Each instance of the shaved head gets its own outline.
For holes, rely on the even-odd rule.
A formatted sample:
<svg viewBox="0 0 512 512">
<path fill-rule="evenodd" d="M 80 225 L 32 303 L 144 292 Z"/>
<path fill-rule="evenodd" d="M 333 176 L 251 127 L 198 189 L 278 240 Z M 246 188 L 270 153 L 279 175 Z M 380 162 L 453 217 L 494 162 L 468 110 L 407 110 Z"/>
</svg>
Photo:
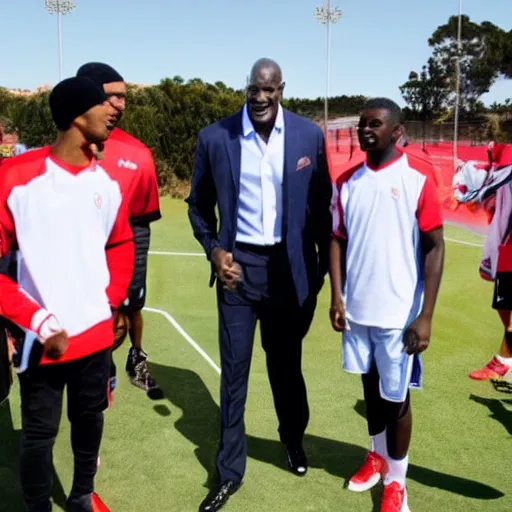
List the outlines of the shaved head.
<svg viewBox="0 0 512 512">
<path fill-rule="evenodd" d="M 247 112 L 257 133 L 267 140 L 271 130 L 273 129 L 282 98 L 282 93 L 285 85 L 282 79 L 282 72 L 280 66 L 273 60 L 266 58 L 262 58 L 255 62 L 252 68 L 246 95 Z"/>
<path fill-rule="evenodd" d="M 279 82 L 282 82 L 282 71 L 278 63 L 271 59 L 267 58 L 261 58 L 255 62 L 251 69 L 250 78 L 250 82 L 253 83 L 258 75 L 264 70 L 272 73 Z"/>
</svg>

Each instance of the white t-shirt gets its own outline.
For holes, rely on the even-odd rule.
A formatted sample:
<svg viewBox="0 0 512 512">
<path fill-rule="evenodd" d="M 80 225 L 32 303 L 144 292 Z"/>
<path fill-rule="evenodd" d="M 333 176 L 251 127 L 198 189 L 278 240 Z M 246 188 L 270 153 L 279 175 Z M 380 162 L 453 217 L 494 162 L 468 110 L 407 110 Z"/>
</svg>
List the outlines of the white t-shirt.
<svg viewBox="0 0 512 512">
<path fill-rule="evenodd" d="M 343 293 L 348 321 L 363 325 L 388 329 L 402 329 L 420 313 L 423 299 L 423 282 L 419 231 L 427 232 L 442 226 L 442 216 L 431 164 L 419 158 L 401 153 L 399 157 L 379 169 L 372 169 L 366 162 L 345 173 L 338 179 L 334 187 L 332 211 L 333 215 L 333 236 L 347 240 L 346 275 Z"/>
</svg>

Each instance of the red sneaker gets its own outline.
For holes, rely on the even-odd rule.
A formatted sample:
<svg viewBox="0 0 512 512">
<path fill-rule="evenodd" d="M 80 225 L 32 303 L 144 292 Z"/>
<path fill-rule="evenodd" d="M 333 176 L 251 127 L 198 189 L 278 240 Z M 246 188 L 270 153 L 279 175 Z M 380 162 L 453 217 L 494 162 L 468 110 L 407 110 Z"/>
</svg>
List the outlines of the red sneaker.
<svg viewBox="0 0 512 512">
<path fill-rule="evenodd" d="M 487 363 L 487 365 L 482 368 L 472 371 L 469 375 L 470 378 L 474 380 L 493 380 L 502 378 L 508 372 L 512 369 L 511 367 L 502 363 L 495 357 Z"/>
<path fill-rule="evenodd" d="M 358 471 L 351 478 L 348 485 L 348 489 L 355 492 L 363 492 L 368 490 L 375 486 L 387 473 L 388 467 L 386 460 L 376 452 L 370 451 L 368 453 L 365 461 Z"/>
<path fill-rule="evenodd" d="M 390 484 L 384 486 L 384 490 L 382 498 L 380 512 L 411 512 L 408 506 L 407 493 L 406 488 L 402 488 L 398 482 L 393 482 Z"/>
<path fill-rule="evenodd" d="M 95 492 L 93 493 L 91 498 L 92 512 L 111 512 L 108 508 Z"/>
</svg>

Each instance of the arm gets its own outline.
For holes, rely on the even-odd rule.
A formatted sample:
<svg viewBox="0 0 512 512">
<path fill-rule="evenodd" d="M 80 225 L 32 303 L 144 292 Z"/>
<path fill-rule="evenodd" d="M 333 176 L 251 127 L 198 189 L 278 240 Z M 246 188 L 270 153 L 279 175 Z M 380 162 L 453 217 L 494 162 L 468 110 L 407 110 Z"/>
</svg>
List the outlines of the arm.
<svg viewBox="0 0 512 512">
<path fill-rule="evenodd" d="M 321 132 L 319 136 L 317 159 L 317 169 L 313 174 L 312 179 L 309 203 L 311 213 L 316 246 L 317 244 L 319 259 L 319 270 L 320 278 L 323 279 L 329 268 L 329 255 L 331 239 L 332 219 L 330 205 L 331 207 L 332 193 L 333 189 L 330 177 L 326 151 L 326 146 L 323 134 Z"/>
<path fill-rule="evenodd" d="M 421 316 L 426 317 L 431 323 L 433 316 L 436 302 L 442 276 L 444 261 L 444 239 L 443 228 L 440 227 L 427 232 L 422 232 L 422 249 L 424 260 L 424 298 Z"/>
<path fill-rule="evenodd" d="M 217 200 L 215 185 L 213 179 L 209 159 L 203 138 L 200 133 L 198 138 L 194 162 L 190 195 L 186 200 L 188 204 L 188 214 L 195 238 L 197 239 L 202 246 L 208 259 L 211 260 L 212 252 L 215 247 L 219 247 L 217 228 L 217 218 L 215 212 L 215 208 Z"/>
<path fill-rule="evenodd" d="M 406 331 L 404 338 L 407 353 L 411 354 L 423 352 L 429 345 L 431 333 L 431 326 L 442 275 L 444 262 L 444 241 L 443 224 L 440 204 L 437 198 L 437 190 L 431 178 L 427 176 L 418 204 L 418 221 L 421 237 L 421 248 L 423 257 L 424 279 L 424 296 L 422 310 L 419 315 L 411 324 Z"/>
<path fill-rule="evenodd" d="M 333 237 L 332 238 L 330 244 L 329 267 L 329 274 L 331 286 L 331 305 L 335 305 L 342 302 L 342 293 L 344 284 L 345 276 L 346 241 Z"/>
<path fill-rule="evenodd" d="M 138 174 L 138 178 L 129 206 L 130 221 L 131 225 L 147 225 L 161 218 L 159 199 L 158 180 L 154 160 L 151 152 L 148 148 L 144 158 L 144 164 Z"/>
<path fill-rule="evenodd" d="M 106 248 L 106 253 L 107 263 L 110 275 L 110 283 L 106 290 L 110 304 L 113 309 L 117 309 L 126 298 L 129 285 L 133 274 L 134 264 L 134 247 L 133 236 L 128 217 L 128 211 L 123 200 L 118 211 Z"/>
<path fill-rule="evenodd" d="M 0 315 L 17 325 L 36 334 L 40 342 L 45 344 L 47 340 L 55 334 L 63 331 L 56 318 L 25 292 L 15 281 L 12 277 L 13 271 L 16 267 L 16 254 L 13 250 L 0 257 Z M 14 244 L 14 225 L 11 220 L 4 220 L 3 225 L 0 229 L 0 242 L 3 248 L 10 249 Z M 2 213 L 10 218 L 8 209 Z"/>
<path fill-rule="evenodd" d="M 334 330 L 338 332 L 343 332 L 346 328 L 345 307 L 343 302 L 342 295 L 346 275 L 346 260 L 347 240 L 339 194 L 340 189 L 336 183 L 333 188 L 332 201 L 332 234 L 330 243 L 329 266 L 329 273 L 331 288 L 331 301 L 330 314 L 331 324 Z"/>
</svg>

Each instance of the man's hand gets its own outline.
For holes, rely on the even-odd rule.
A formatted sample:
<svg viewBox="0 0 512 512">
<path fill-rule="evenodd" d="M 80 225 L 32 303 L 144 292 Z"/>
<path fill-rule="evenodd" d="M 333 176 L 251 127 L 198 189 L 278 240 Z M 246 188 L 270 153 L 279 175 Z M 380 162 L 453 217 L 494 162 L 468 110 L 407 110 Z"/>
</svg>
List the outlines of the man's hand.
<svg viewBox="0 0 512 512">
<path fill-rule="evenodd" d="M 236 284 L 241 278 L 241 268 L 239 264 L 233 261 L 233 255 L 217 246 L 212 253 L 212 261 L 214 265 L 216 274 L 217 276 L 223 284 L 225 288 L 232 290 L 236 289 Z"/>
<path fill-rule="evenodd" d="M 404 333 L 403 340 L 406 353 L 410 355 L 421 353 L 427 349 L 429 345 L 431 333 L 431 319 L 420 314 L 409 326 Z"/>
<path fill-rule="evenodd" d="M 44 344 L 44 353 L 47 358 L 53 360 L 57 360 L 61 358 L 67 350 L 69 341 L 67 333 L 65 331 L 61 331 L 47 338 Z"/>
<path fill-rule="evenodd" d="M 332 328 L 337 332 L 343 332 L 350 329 L 346 321 L 346 316 L 344 303 L 340 300 L 332 304 L 330 308 L 330 317 Z"/>
</svg>

